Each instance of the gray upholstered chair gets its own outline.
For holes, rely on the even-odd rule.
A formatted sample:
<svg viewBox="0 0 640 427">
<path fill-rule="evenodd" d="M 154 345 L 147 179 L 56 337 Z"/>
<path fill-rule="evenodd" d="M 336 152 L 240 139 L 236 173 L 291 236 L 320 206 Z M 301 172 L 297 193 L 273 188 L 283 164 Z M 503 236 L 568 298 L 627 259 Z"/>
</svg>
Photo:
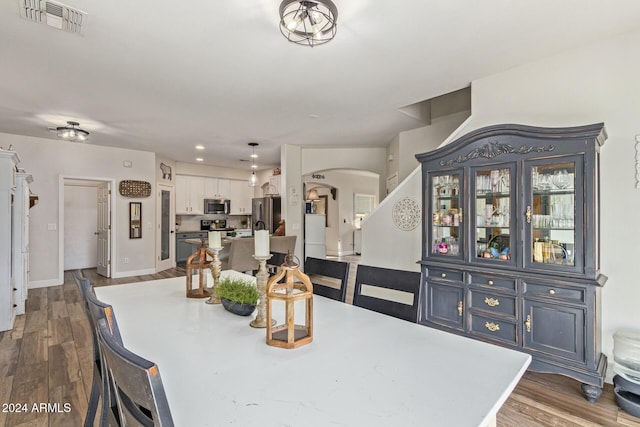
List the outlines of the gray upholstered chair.
<svg viewBox="0 0 640 427">
<path fill-rule="evenodd" d="M 354 293 L 353 305 L 365 308 L 395 317 L 413 322 L 418 322 L 419 297 L 421 273 L 375 267 L 363 265 L 358 265 Z"/>
<path fill-rule="evenodd" d="M 143 358 L 127 349 L 113 337 L 105 318 L 98 321 L 98 339 L 101 351 L 104 358 L 114 392 L 120 417 L 121 426 L 145 426 L 168 427 L 174 426 L 173 420 L 159 370 L 156 364 Z"/>
<path fill-rule="evenodd" d="M 222 270 L 233 270 L 242 272 L 259 270 L 259 262 L 253 257 L 255 250 L 255 242 L 253 237 L 244 237 L 242 238 L 231 239 L 229 247 L 229 254 L 227 259 L 222 261 Z M 295 248 L 296 236 L 270 236 L 270 250 L 273 252 L 286 253 L 289 251 L 294 252 Z"/>
</svg>

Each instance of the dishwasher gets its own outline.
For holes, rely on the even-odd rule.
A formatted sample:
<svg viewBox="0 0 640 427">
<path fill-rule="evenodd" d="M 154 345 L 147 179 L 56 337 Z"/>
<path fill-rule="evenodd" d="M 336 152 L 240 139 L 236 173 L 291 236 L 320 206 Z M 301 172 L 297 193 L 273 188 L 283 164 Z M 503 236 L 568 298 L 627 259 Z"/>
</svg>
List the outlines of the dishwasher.
<svg viewBox="0 0 640 427">
<path fill-rule="evenodd" d="M 186 242 L 189 239 L 193 239 L 208 238 L 208 231 L 201 231 L 199 232 L 180 232 L 176 233 L 176 262 L 179 264 L 184 264 L 189 256 L 193 254 L 195 251 L 194 245 Z"/>
</svg>

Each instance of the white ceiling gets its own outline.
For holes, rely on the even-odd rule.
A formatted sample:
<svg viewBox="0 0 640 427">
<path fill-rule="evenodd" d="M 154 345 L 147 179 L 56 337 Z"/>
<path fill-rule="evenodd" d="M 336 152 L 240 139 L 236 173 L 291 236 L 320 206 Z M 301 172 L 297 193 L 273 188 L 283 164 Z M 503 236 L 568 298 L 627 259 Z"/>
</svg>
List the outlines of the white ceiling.
<svg viewBox="0 0 640 427">
<path fill-rule="evenodd" d="M 331 43 L 313 48 L 290 44 L 279 32 L 278 0 L 195 0 L 187 1 L 149 0 L 66 0 L 62 2 L 89 13 L 85 35 L 74 35 L 22 19 L 18 12 L 19 0 L 1 0 L 0 5 L 0 132 L 55 139 L 47 127 L 64 125 L 66 120 L 74 120 L 91 133 L 90 144 L 148 150 L 179 161 L 195 163 L 195 158 L 202 155 L 206 164 L 250 169 L 238 160 L 249 158 L 248 141 L 260 142 L 258 165 L 267 168 L 279 163 L 280 144 L 327 146 L 385 146 L 401 131 L 422 125 L 396 110 L 401 107 L 465 87 L 475 79 L 597 40 L 637 29 L 640 21 L 640 0 L 334 0 L 339 10 L 337 36 Z M 197 143 L 207 147 L 203 154 L 194 150 Z"/>
</svg>

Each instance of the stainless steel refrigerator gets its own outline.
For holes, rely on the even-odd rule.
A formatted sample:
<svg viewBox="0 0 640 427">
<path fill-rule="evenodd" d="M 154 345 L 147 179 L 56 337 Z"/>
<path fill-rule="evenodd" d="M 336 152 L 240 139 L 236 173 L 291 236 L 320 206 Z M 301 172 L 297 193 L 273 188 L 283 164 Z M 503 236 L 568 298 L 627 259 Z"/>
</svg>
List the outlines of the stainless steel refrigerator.
<svg viewBox="0 0 640 427">
<path fill-rule="evenodd" d="M 281 219 L 281 197 L 269 196 L 265 197 L 252 199 L 252 230 L 257 230 L 264 229 L 269 231 L 269 234 L 273 234 Z"/>
</svg>

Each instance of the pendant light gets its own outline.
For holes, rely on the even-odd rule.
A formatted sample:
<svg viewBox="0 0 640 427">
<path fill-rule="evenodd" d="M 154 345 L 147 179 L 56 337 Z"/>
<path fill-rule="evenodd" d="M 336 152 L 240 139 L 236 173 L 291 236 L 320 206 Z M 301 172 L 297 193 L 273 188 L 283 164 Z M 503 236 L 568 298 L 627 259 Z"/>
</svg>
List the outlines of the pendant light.
<svg viewBox="0 0 640 427">
<path fill-rule="evenodd" d="M 257 166 L 255 163 L 255 159 L 259 156 L 255 153 L 255 147 L 259 145 L 259 144 L 255 142 L 251 142 L 247 144 L 252 147 L 251 162 L 252 162 L 251 169 L 252 167 L 252 172 L 249 179 L 249 185 L 255 188 L 258 184 L 258 179 L 255 173 L 255 168 L 256 170 Z"/>
</svg>

